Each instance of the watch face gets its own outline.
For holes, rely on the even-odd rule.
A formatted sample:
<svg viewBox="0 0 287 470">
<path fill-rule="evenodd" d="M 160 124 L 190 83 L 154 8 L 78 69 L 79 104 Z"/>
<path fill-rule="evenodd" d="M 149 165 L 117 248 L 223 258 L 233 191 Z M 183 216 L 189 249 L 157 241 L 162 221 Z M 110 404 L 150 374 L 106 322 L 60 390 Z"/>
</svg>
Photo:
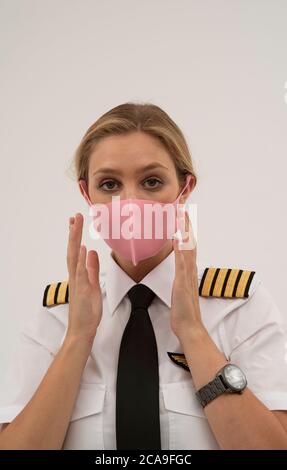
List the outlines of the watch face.
<svg viewBox="0 0 287 470">
<path fill-rule="evenodd" d="M 227 385 L 233 390 L 236 391 L 240 391 L 244 389 L 246 387 L 247 383 L 246 377 L 238 366 L 232 364 L 226 365 L 222 373 Z"/>
</svg>

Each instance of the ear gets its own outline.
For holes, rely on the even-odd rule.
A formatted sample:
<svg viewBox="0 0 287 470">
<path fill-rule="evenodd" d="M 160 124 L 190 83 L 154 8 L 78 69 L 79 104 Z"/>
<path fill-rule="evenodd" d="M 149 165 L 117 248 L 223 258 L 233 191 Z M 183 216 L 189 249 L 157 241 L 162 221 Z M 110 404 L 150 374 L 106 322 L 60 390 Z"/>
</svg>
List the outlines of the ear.
<svg viewBox="0 0 287 470">
<path fill-rule="evenodd" d="M 89 197 L 88 193 L 88 189 L 86 181 L 84 179 L 80 179 L 78 182 L 81 193 L 85 199 L 88 204 L 91 205 L 92 203 Z"/>
</svg>

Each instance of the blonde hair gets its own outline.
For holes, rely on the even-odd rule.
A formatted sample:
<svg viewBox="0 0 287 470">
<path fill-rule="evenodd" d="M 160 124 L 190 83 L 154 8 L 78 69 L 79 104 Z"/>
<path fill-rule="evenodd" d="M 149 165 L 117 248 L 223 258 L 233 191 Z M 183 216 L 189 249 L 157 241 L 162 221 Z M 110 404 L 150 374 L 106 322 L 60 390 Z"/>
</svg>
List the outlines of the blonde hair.
<svg viewBox="0 0 287 470">
<path fill-rule="evenodd" d="M 183 133 L 166 112 L 156 105 L 148 103 L 142 103 L 128 102 L 119 105 L 113 108 L 104 114 L 93 124 L 88 129 L 82 139 L 74 155 L 74 164 L 77 181 L 82 178 L 88 182 L 88 173 L 90 156 L 98 142 L 103 138 L 114 135 L 120 135 L 138 131 L 146 133 L 153 137 L 158 138 L 167 151 L 174 162 L 176 170 L 179 180 L 183 179 L 186 173 L 192 174 L 194 178 L 194 183 L 193 187 L 195 187 L 197 180 L 189 149 Z"/>
</svg>

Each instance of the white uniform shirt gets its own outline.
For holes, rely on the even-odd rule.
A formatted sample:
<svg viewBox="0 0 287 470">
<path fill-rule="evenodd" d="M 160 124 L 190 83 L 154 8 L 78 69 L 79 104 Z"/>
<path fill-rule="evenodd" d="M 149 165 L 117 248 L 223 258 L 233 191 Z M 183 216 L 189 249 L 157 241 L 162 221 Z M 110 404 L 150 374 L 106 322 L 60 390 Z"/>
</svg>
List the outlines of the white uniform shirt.
<svg viewBox="0 0 287 470">
<path fill-rule="evenodd" d="M 250 287 L 248 298 L 231 298 L 199 297 L 202 320 L 214 342 L 230 361 L 241 367 L 246 374 L 249 388 L 271 410 L 287 410 L 287 337 L 282 314 L 256 273 Z M 103 298 L 103 313 L 93 346 L 82 375 L 79 391 L 62 449 L 116 449 L 115 410 L 118 355 L 123 332 L 130 316 L 131 304 L 126 294 L 135 283 L 110 256 L 106 268 L 101 267 L 100 280 Z M 183 353 L 180 342 L 170 327 L 171 292 L 175 273 L 174 251 L 140 281 L 154 291 L 156 295 L 149 309 L 150 316 L 156 336 L 159 360 L 160 400 L 160 417 L 162 449 L 219 449 L 204 412 L 196 397 L 191 373 L 173 362 L 166 352 Z M 6 384 L 7 391 L 11 398 L 10 402 L 0 403 L 0 423 L 12 421 L 28 402 L 36 390 L 64 339 L 68 322 L 68 303 L 51 307 L 41 307 L 26 324 L 19 338 L 19 356 L 15 363 L 14 380 Z M 198 284 L 201 279 L 205 267 L 198 264 Z"/>
</svg>

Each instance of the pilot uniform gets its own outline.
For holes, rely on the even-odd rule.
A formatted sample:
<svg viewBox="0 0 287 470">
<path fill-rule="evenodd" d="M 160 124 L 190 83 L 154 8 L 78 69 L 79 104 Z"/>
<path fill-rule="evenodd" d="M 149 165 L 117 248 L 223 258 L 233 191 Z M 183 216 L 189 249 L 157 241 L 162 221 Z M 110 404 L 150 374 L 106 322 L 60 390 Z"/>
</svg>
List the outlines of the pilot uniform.
<svg viewBox="0 0 287 470">
<path fill-rule="evenodd" d="M 241 368 L 247 377 L 249 389 L 271 410 L 287 410 L 287 338 L 284 318 L 270 294 L 254 271 L 207 267 L 198 263 L 199 302 L 202 320 L 212 339 L 228 360 Z M 119 266 L 110 253 L 105 269 L 101 265 L 100 280 L 103 302 L 103 313 L 88 360 L 82 375 L 78 394 L 62 449 L 116 449 L 115 407 L 116 403 L 116 378 L 120 344 L 124 330 L 130 316 L 131 306 L 127 293 L 135 283 Z M 154 330 L 158 349 L 159 381 L 160 428 L 162 449 L 220 449 L 204 412 L 195 394 L 195 387 L 179 340 L 170 328 L 171 291 L 175 273 L 175 255 L 173 251 L 140 281 L 154 291 L 155 297 L 148 311 Z M 68 283 L 64 282 L 51 282 L 43 291 L 43 304 L 26 322 L 19 337 L 18 357 L 14 362 L 14 371 L 6 389 L 11 399 L 0 405 L 0 423 L 12 421 L 32 397 L 62 344 L 68 325 L 69 294 Z"/>
</svg>

